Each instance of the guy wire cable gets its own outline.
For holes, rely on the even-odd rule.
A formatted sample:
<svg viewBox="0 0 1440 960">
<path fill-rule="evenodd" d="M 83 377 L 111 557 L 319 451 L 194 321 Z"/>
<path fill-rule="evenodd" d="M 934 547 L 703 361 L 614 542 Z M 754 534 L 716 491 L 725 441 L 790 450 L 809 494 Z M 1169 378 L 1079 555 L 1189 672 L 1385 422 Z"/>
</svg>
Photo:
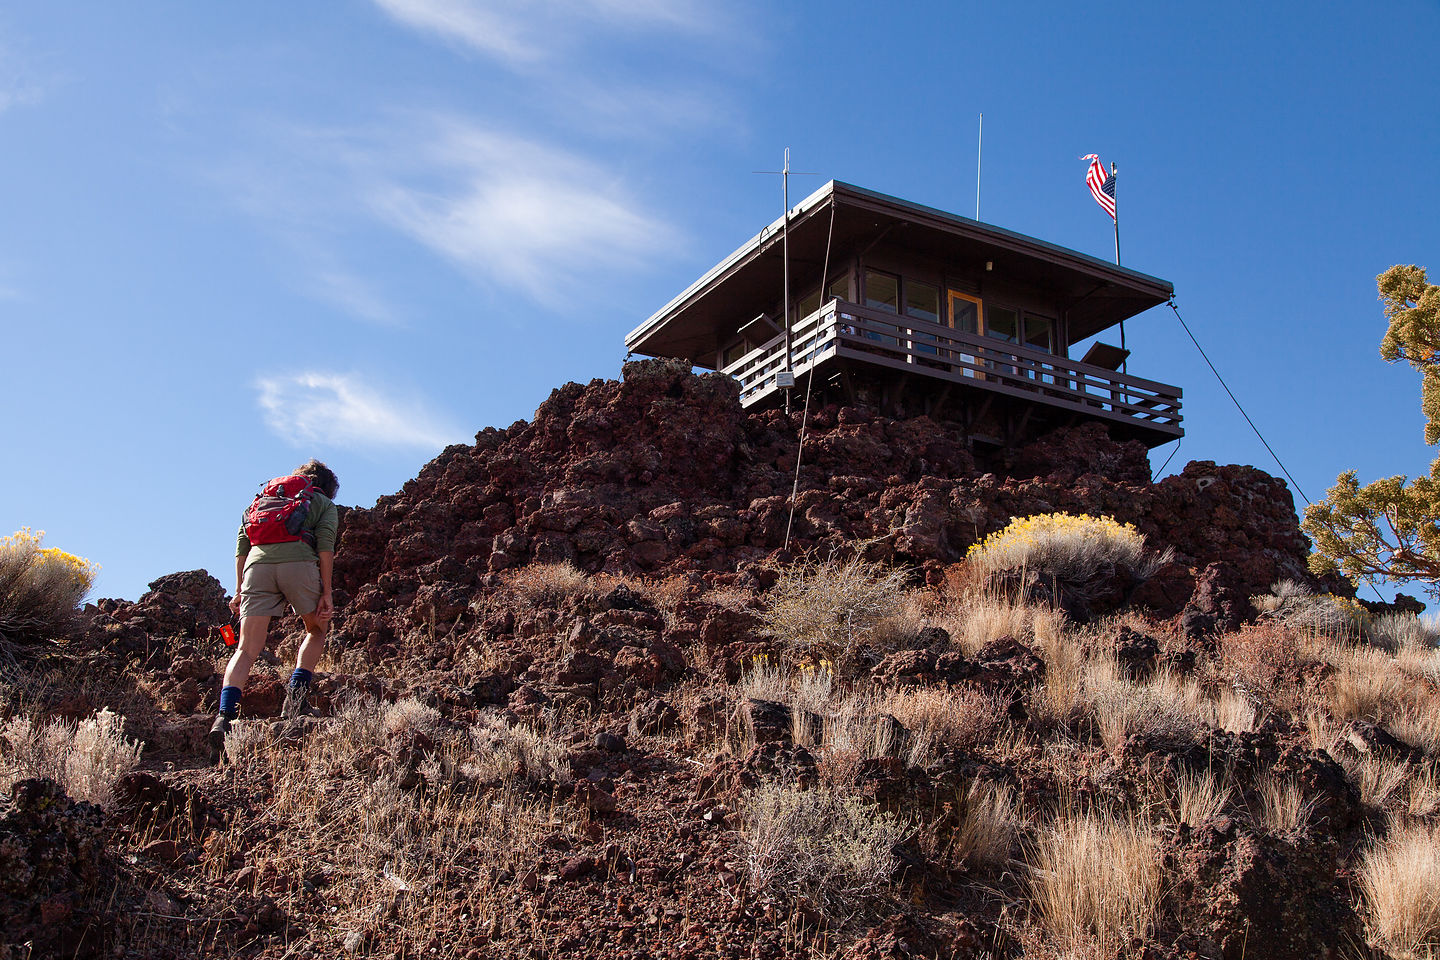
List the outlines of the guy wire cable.
<svg viewBox="0 0 1440 960">
<path fill-rule="evenodd" d="M 797 453 L 797 457 L 790 499 L 790 507 L 783 549 L 788 549 L 798 494 L 798 484 L 803 453 L 803 448 L 808 426 L 808 413 L 815 370 L 814 351 L 812 347 L 811 366 L 807 380 L 804 409 Z M 821 303 L 826 302 L 825 295 L 828 291 L 828 263 L 830 256 L 836 205 L 833 191 L 830 203 L 830 218 L 826 249 L 821 276 Z"/>
<path fill-rule="evenodd" d="M 1172 296 L 1168 304 L 1176 316 L 1185 331 L 1230 398 L 1290 482 L 1296 492 L 1307 505 L 1312 505 L 1310 501 L 1243 407 L 1209 358 L 1180 314 Z M 1366 579 L 1367 584 L 1380 602 L 1385 603 L 1383 596 L 1373 582 Z"/>
<path fill-rule="evenodd" d="M 1162 474 L 1165 468 L 1180 448 L 1184 438 L 1177 438 L 1176 445 L 1159 468 L 1152 474 L 1151 483 L 1155 483 L 1157 478 Z"/>
<path fill-rule="evenodd" d="M 1172 296 L 1168 304 L 1176 316 L 1185 331 L 1232 401 L 1280 468 L 1295 490 L 1308 506 L 1312 504 L 1271 446 L 1261 433 L 1256 425 L 1240 403 L 1195 337 L 1181 315 Z"/>
</svg>

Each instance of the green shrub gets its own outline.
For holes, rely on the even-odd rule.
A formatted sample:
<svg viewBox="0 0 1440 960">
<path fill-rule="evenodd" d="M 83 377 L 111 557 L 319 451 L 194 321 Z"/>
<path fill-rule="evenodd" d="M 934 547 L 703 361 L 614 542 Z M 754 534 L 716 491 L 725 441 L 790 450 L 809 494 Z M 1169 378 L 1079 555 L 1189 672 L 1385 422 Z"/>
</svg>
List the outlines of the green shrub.
<svg viewBox="0 0 1440 960">
<path fill-rule="evenodd" d="M 92 562 L 57 549 L 41 547 L 44 533 L 33 533 L 27 528 L 0 540 L 0 641 L 18 645 L 36 643 L 62 634 L 80 601 L 92 586 L 99 567 Z"/>
<path fill-rule="evenodd" d="M 868 639 L 872 626 L 902 610 L 906 573 L 855 557 L 847 560 L 806 561 L 784 568 L 769 594 L 767 609 L 761 614 L 765 632 L 790 647 L 790 652 L 800 661 L 831 660 L 842 663 Z"/>
</svg>

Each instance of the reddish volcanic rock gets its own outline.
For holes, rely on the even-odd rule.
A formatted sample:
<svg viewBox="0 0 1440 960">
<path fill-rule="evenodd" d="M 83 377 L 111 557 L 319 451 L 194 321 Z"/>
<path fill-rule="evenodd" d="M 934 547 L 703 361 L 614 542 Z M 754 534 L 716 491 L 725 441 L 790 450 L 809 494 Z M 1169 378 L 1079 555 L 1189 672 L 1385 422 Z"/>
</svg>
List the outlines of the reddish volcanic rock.
<svg viewBox="0 0 1440 960">
<path fill-rule="evenodd" d="M 932 580 L 974 543 L 1016 517 L 1055 511 L 1108 515 L 1136 525 L 1154 549 L 1173 549 L 1173 559 L 1149 584 L 1118 584 L 1113 591 L 1071 603 L 1082 619 L 1129 601 L 1167 618 L 1185 610 L 1192 636 L 1219 629 L 1250 615 L 1247 599 L 1283 577 L 1306 581 L 1307 543 L 1298 528 L 1291 495 L 1282 482 L 1254 468 L 1198 462 L 1153 485 L 1143 445 L 1111 440 L 1100 425 L 1080 425 L 979 465 L 960 426 L 921 417 L 898 422 L 861 409 L 825 407 L 810 414 L 792 521 L 789 499 L 802 415 L 770 410 L 748 415 L 740 409 L 734 381 L 717 374 L 695 376 L 683 362 L 652 360 L 625 364 L 622 380 L 565 385 L 539 406 L 533 421 L 480 431 L 473 445 L 450 446 L 397 493 L 345 514 L 336 569 L 336 585 L 354 598 L 336 621 L 343 640 L 381 647 L 406 630 L 445 631 L 464 624 L 482 577 L 535 562 L 569 561 L 590 572 L 751 577 L 754 562 L 776 555 L 790 529 L 790 556 L 864 540 L 871 559 L 924 568 Z M 713 623 L 697 624 L 707 645 L 730 643 L 722 637 L 753 632 L 745 614 L 716 613 Z M 660 680 L 628 652 L 627 672 L 644 685 Z"/>
</svg>

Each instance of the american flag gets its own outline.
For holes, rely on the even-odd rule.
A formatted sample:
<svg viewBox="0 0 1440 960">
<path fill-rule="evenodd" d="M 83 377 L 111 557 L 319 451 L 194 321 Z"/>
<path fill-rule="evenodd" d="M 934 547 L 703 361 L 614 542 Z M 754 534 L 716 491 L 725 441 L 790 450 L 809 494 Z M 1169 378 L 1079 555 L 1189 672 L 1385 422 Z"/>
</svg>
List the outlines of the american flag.
<svg viewBox="0 0 1440 960">
<path fill-rule="evenodd" d="M 1116 214 L 1115 189 L 1115 178 L 1113 174 L 1108 174 L 1096 154 L 1091 154 L 1080 159 L 1090 161 L 1086 176 L 1086 183 L 1092 195 L 1100 206 L 1115 220 Z"/>
</svg>

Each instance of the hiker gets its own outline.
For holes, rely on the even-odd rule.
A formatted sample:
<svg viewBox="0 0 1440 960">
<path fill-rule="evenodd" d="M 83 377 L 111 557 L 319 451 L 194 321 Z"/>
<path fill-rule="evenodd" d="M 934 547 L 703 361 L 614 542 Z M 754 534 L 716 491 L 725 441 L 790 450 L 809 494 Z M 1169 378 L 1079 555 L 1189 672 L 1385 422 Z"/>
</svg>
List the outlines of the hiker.
<svg viewBox="0 0 1440 960">
<path fill-rule="evenodd" d="M 231 612 L 241 617 L 239 643 L 226 668 L 220 697 L 219 714 L 209 734 L 210 744 L 219 751 L 238 712 L 242 690 L 254 661 L 264 647 L 272 616 L 283 615 L 287 604 L 302 617 L 307 633 L 298 651 L 296 667 L 289 680 L 282 715 L 293 720 L 306 713 L 312 673 L 323 651 L 324 639 L 333 613 L 332 572 L 338 517 L 333 499 L 338 491 L 338 478 L 325 464 L 313 459 L 295 469 L 294 475 L 270 481 L 246 511 L 237 537 L 235 595 L 230 604 Z"/>
</svg>

